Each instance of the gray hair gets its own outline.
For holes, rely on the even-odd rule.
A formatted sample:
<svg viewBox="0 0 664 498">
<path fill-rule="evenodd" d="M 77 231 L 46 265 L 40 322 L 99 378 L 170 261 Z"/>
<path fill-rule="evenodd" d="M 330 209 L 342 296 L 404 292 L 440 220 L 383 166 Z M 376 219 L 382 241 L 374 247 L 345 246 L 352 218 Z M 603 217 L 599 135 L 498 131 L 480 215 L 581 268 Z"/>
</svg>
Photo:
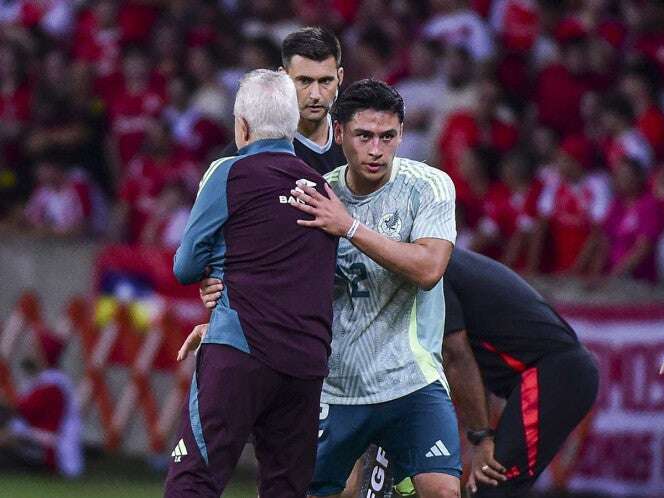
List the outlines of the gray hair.
<svg viewBox="0 0 664 498">
<path fill-rule="evenodd" d="M 262 69 L 258 69 L 248 73 L 242 78 L 236 97 L 234 107 L 234 115 L 246 120 L 252 140 L 276 138 L 286 138 L 292 141 L 295 135 L 299 120 L 299 108 L 295 86 L 289 76 L 284 72 Z"/>
</svg>

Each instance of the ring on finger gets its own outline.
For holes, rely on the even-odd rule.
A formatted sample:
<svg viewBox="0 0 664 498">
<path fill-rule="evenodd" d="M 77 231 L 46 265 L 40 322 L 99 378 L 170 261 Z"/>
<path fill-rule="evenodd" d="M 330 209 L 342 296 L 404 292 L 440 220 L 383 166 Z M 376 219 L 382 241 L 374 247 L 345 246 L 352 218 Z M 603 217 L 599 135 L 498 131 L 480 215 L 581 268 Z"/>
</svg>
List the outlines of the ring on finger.
<svg viewBox="0 0 664 498">
<path fill-rule="evenodd" d="M 481 469 L 482 472 L 486 472 L 489 468 L 489 466 L 485 464 L 485 465 L 482 466 Z"/>
</svg>

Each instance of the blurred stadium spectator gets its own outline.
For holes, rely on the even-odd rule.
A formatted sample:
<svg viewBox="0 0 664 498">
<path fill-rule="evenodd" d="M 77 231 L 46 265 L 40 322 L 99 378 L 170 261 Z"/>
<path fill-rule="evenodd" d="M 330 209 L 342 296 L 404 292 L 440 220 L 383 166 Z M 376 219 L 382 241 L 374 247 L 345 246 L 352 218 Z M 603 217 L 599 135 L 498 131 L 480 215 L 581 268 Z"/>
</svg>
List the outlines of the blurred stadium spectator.
<svg viewBox="0 0 664 498">
<path fill-rule="evenodd" d="M 584 135 L 570 135 L 561 142 L 556 163 L 558 171 L 550 176 L 545 184 L 538 202 L 538 211 L 539 221 L 533 241 L 531 271 L 545 270 L 556 273 L 581 274 L 585 272 L 592 256 L 592 246 L 589 242 L 591 236 L 597 233 L 600 225 L 606 215 L 611 196 L 605 176 L 601 173 L 592 172 L 595 151 L 592 143 Z"/>
<path fill-rule="evenodd" d="M 78 476 L 83 472 L 83 459 L 80 414 L 75 399 L 73 383 L 66 373 L 57 368 L 64 345 L 58 337 L 46 329 L 36 331 L 36 344 L 21 361 L 21 366 L 30 379 L 21 393 L 15 406 L 0 406 L 0 469 L 21 468 L 46 469 L 70 478 Z"/>
<path fill-rule="evenodd" d="M 614 169 L 613 176 L 613 183 L 616 196 L 611 205 L 604 224 L 604 235 L 600 245 L 601 251 L 595 261 L 597 266 L 595 272 L 598 276 L 607 265 L 610 275 L 620 277 L 631 277 L 655 281 L 657 277 L 655 262 L 655 247 L 664 226 L 657 201 L 647 189 L 647 174 L 642 165 L 635 159 L 622 158 Z"/>
<path fill-rule="evenodd" d="M 81 234 L 85 228 L 86 216 L 89 212 L 89 206 L 84 205 L 84 198 L 80 195 L 74 180 L 68 173 L 62 163 L 45 160 L 38 163 L 36 167 L 36 187 L 28 201 L 25 211 L 25 217 L 29 227 L 40 233 L 62 236 L 71 236 Z"/>
<path fill-rule="evenodd" d="M 659 1 L 443 0 L 385 2 L 380 0 L 168 2 L 149 0 L 93 0 L 80 2 L 15 0 L 0 5 L 0 199 L 0 222 L 23 212 L 29 198 L 34 214 L 38 196 L 44 205 L 44 186 L 37 174 L 46 159 L 71 172 L 81 203 L 69 202 L 69 219 L 78 208 L 83 211 L 80 234 L 97 238 L 103 235 L 133 243 L 158 243 L 160 237 L 141 235 L 165 187 L 164 199 L 174 199 L 173 185 L 181 180 L 187 199 L 204 169 L 230 140 L 231 102 L 242 74 L 258 67 L 276 68 L 281 64 L 278 46 L 286 34 L 299 26 L 318 22 L 335 30 L 346 47 L 346 81 L 372 76 L 398 86 L 406 101 L 408 126 L 400 154 L 423 160 L 450 173 L 457 185 L 463 241 L 522 270 L 533 273 L 559 271 L 576 274 L 595 273 L 586 264 L 592 241 L 611 239 L 605 218 L 611 198 L 623 195 L 608 180 L 629 159 L 646 168 L 645 192 L 655 187 L 664 159 L 664 115 L 661 79 L 664 72 L 664 8 Z M 165 151 L 155 152 L 153 129 L 163 130 Z M 480 169 L 477 154 L 490 149 L 492 157 Z M 653 203 L 652 216 L 663 218 L 662 203 Z M 117 215 L 110 227 L 105 216 L 106 204 Z M 187 169 L 175 183 L 170 170 Z"/>
</svg>

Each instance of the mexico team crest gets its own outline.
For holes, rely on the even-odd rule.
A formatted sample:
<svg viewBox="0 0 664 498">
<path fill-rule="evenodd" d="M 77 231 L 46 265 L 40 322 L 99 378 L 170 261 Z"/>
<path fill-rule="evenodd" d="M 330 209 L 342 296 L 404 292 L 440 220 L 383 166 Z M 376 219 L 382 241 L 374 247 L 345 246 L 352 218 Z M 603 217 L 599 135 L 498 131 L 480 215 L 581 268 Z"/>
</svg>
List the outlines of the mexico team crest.
<svg viewBox="0 0 664 498">
<path fill-rule="evenodd" d="M 403 223 L 397 211 L 394 212 L 386 214 L 382 217 L 378 225 L 378 232 L 387 237 L 394 240 L 401 241 L 401 235 L 400 235 Z"/>
</svg>

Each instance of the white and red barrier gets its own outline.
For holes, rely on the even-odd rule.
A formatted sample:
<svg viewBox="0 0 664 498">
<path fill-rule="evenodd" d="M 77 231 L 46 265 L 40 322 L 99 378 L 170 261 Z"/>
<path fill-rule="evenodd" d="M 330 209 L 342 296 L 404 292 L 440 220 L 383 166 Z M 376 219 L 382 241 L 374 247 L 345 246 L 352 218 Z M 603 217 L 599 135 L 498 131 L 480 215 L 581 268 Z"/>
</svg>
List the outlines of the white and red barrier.
<svg viewBox="0 0 664 498">
<path fill-rule="evenodd" d="M 664 305 L 632 307 L 558 307 L 584 343 L 597 356 L 600 373 L 600 387 L 598 401 L 592 413 L 569 440 L 538 484 L 540 488 L 597 492 L 619 496 L 664 497 L 664 376 L 657 374 L 664 357 Z M 184 322 L 195 323 L 203 319 L 204 311 L 196 301 L 186 300 L 163 307 L 166 311 L 144 331 L 137 330 L 128 310 L 120 304 L 105 324 L 95 323 L 92 304 L 79 298 L 70 303 L 59 336 L 78 341 L 85 372 L 78 380 L 78 395 L 85 417 L 95 416 L 102 433 L 101 442 L 109 449 L 126 448 L 131 432 L 127 427 L 137 419 L 141 420 L 145 441 L 139 450 L 145 453 L 162 453 L 179 419 L 193 370 L 192 360 L 177 365 L 172 361 L 183 337 L 182 316 L 174 317 L 172 310 L 185 311 Z M 31 339 L 31 332 L 42 325 L 38 302 L 33 295 L 27 294 L 21 298 L 12 314 L 0 329 L 0 394 L 10 401 L 16 400 L 17 388 L 10 361 L 22 343 Z M 126 374 L 127 381 L 120 390 L 109 388 L 109 369 L 122 369 Z M 153 389 L 154 372 L 158 369 L 168 377 L 168 389 Z"/>
<path fill-rule="evenodd" d="M 78 402 L 84 419 L 94 418 L 101 432 L 99 442 L 109 451 L 128 446 L 130 436 L 129 425 L 140 418 L 143 433 L 147 435 L 146 442 L 139 450 L 143 453 L 162 453 L 173 434 L 185 400 L 193 371 L 193 359 L 175 365 L 175 357 L 184 335 L 182 321 L 168 308 L 151 324 L 147 331 L 138 330 L 128 308 L 120 302 L 102 325 L 94 317 L 95 306 L 85 299 L 72 299 L 62 320 L 58 320 L 58 335 L 67 342 L 78 342 L 79 360 L 83 366 L 81 378 L 75 379 Z M 32 294 L 26 293 L 18 302 L 14 311 L 0 330 L 0 395 L 12 405 L 17 401 L 18 381 L 12 367 L 22 347 L 34 347 L 34 331 L 43 326 L 38 299 Z M 110 370 L 125 370 L 127 380 L 119 390 L 111 388 Z M 157 369 L 171 378 L 167 388 L 153 389 L 151 381 Z"/>
</svg>

